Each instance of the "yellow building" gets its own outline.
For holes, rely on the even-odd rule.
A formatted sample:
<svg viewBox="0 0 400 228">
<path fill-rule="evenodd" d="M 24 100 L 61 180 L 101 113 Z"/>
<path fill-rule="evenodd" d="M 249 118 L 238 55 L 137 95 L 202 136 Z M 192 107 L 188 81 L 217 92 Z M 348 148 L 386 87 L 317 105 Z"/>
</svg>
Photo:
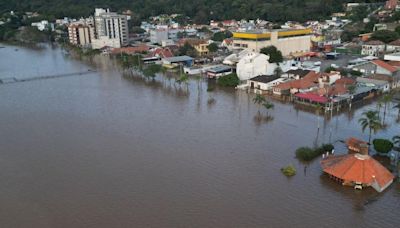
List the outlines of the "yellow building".
<svg viewBox="0 0 400 228">
<path fill-rule="evenodd" d="M 205 42 L 199 42 L 193 45 L 193 46 L 196 50 L 199 55 L 199 56 L 203 56 L 208 54 L 209 50 L 208 49 L 208 43 L 204 41 Z"/>
<path fill-rule="evenodd" d="M 311 47 L 311 39 L 312 29 L 295 29 L 291 30 L 282 30 L 260 31 L 233 32 L 233 49 L 249 49 L 256 52 L 259 52 L 261 48 L 266 47 L 272 45 L 276 47 L 281 51 L 283 56 L 288 56 L 293 54 L 305 52 L 309 52 Z"/>
</svg>

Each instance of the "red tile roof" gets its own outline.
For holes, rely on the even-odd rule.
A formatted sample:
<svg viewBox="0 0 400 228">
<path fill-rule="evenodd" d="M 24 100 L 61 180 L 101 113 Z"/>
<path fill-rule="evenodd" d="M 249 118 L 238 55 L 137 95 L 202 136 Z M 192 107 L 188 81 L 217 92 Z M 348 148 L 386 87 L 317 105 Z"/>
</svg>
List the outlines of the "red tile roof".
<svg viewBox="0 0 400 228">
<path fill-rule="evenodd" d="M 387 61 L 386 63 L 392 66 L 399 68 L 400 66 L 400 61 Z"/>
<path fill-rule="evenodd" d="M 290 81 L 288 82 L 282 83 L 276 86 L 276 88 L 278 88 L 282 90 L 285 90 L 293 88 L 298 89 L 306 89 L 315 86 L 318 81 L 320 74 L 314 71 L 310 71 L 309 73 L 302 78 L 297 80 Z"/>
<path fill-rule="evenodd" d="M 325 173 L 327 173 L 344 181 L 344 183 L 352 183 L 359 182 L 363 184 L 370 185 L 376 184 L 380 187 L 376 191 L 383 191 L 386 187 L 392 183 L 394 176 L 383 166 L 377 161 L 368 155 L 363 155 L 356 153 L 358 154 L 335 155 L 329 156 L 321 161 L 321 165 Z"/>
<path fill-rule="evenodd" d="M 392 73 L 398 70 L 397 69 L 397 68 L 381 60 L 373 60 L 372 63 L 374 63 L 374 64 L 379 66 L 391 72 Z"/>
<path fill-rule="evenodd" d="M 341 78 L 337 80 L 336 80 L 335 84 L 338 85 L 351 85 L 356 84 L 356 80 L 355 80 L 351 78 L 345 77 L 343 77 Z"/>
<path fill-rule="evenodd" d="M 155 49 L 152 53 L 151 52 L 149 56 L 153 57 L 158 56 L 162 58 L 167 58 L 172 57 L 174 56 L 172 52 L 169 48 L 159 48 Z"/>
<path fill-rule="evenodd" d="M 294 95 L 299 98 L 304 99 L 315 102 L 322 103 L 327 103 L 329 101 L 328 98 L 319 95 L 314 93 L 298 93 Z"/>
</svg>

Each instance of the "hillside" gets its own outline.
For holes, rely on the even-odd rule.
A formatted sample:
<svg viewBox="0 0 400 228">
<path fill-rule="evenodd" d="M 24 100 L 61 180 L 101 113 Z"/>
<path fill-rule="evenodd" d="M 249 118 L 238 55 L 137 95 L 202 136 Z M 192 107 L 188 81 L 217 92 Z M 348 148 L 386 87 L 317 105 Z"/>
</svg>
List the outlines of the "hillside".
<svg viewBox="0 0 400 228">
<path fill-rule="evenodd" d="M 343 3 L 350 2 L 349 0 L 212 0 L 141 0 L 51 0 L 0 0 L 0 10 L 4 12 L 12 10 L 19 11 L 38 11 L 43 14 L 59 17 L 67 16 L 74 17 L 86 16 L 92 13 L 94 7 L 107 7 L 117 11 L 128 9 L 132 10 L 135 14 L 135 19 L 139 20 L 153 15 L 179 13 L 183 14 L 192 18 L 194 22 L 201 23 L 205 23 L 212 19 L 216 20 L 231 19 L 254 19 L 259 18 L 274 21 L 283 21 L 292 20 L 303 21 L 309 19 L 320 19 L 331 15 L 331 13 L 343 10 Z"/>
</svg>

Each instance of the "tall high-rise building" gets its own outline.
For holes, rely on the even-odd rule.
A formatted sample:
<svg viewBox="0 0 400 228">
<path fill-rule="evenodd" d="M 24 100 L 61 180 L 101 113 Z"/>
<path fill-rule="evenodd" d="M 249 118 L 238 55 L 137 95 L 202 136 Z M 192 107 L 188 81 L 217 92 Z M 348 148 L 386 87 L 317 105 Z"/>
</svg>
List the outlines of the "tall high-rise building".
<svg viewBox="0 0 400 228">
<path fill-rule="evenodd" d="M 106 46 L 114 48 L 119 48 L 128 44 L 129 40 L 128 39 L 129 30 L 128 32 L 128 23 L 127 16 L 118 14 L 114 12 L 110 12 L 109 9 L 105 10 L 106 9 L 95 9 L 95 15 L 94 19 L 95 29 L 95 39 L 92 40 L 92 46 L 96 49 L 101 48 Z"/>
</svg>

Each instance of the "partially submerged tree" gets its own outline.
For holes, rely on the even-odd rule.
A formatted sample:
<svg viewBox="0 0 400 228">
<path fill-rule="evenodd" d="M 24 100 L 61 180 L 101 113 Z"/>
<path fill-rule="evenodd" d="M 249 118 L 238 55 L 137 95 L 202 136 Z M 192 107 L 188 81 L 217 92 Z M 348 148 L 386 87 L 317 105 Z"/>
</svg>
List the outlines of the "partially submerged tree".
<svg viewBox="0 0 400 228">
<path fill-rule="evenodd" d="M 368 127 L 369 131 L 369 138 L 368 142 L 370 143 L 371 141 L 371 137 L 372 133 L 376 133 L 378 130 L 382 128 L 381 121 L 380 123 L 380 118 L 378 117 L 378 113 L 375 111 L 367 111 L 363 113 L 363 118 L 362 116 L 359 120 L 363 133 Z"/>
<path fill-rule="evenodd" d="M 266 101 L 265 97 L 259 94 L 257 94 L 256 97 L 253 98 L 254 105 L 255 104 L 259 105 L 258 106 L 258 115 L 260 115 L 260 108 L 261 104 L 262 104 Z"/>
</svg>

